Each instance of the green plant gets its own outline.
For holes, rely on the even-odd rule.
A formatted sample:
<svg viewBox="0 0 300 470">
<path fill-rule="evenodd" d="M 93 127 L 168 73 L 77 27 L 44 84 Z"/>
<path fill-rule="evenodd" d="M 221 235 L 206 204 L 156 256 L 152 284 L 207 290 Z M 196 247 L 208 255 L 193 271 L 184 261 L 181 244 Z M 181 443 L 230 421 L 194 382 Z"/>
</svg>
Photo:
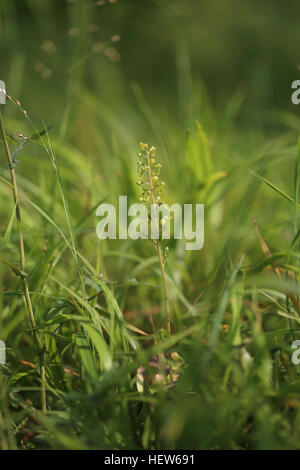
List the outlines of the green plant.
<svg viewBox="0 0 300 470">
<path fill-rule="evenodd" d="M 140 151 L 138 154 L 138 167 L 139 179 L 137 183 L 140 187 L 142 191 L 142 195 L 140 201 L 150 205 L 157 205 L 157 207 L 164 203 L 161 198 L 161 193 L 162 189 L 165 185 L 165 182 L 159 179 L 161 168 L 161 164 L 156 162 L 156 149 L 154 146 L 148 147 L 148 144 L 140 143 L 139 145 Z M 150 218 L 150 223 L 156 224 L 158 230 L 159 236 L 157 240 L 153 239 L 152 241 L 156 247 L 158 256 L 163 288 L 166 322 L 167 337 L 171 337 L 171 315 L 165 266 L 167 257 L 167 247 L 162 253 L 161 234 L 160 227 L 164 220 L 160 221 L 158 215 Z M 173 381 L 173 375 L 172 368 L 170 365 L 170 377 L 172 383 Z"/>
<path fill-rule="evenodd" d="M 10 172 L 11 182 L 11 186 L 15 208 L 15 211 L 19 236 L 19 247 L 20 263 L 19 267 L 6 263 L 12 268 L 16 275 L 20 276 L 22 282 L 25 301 L 29 321 L 36 346 L 39 359 L 40 367 L 41 390 L 42 406 L 42 410 L 45 415 L 47 411 L 46 396 L 46 383 L 44 357 L 44 347 L 41 342 L 38 332 L 30 294 L 27 280 L 26 265 L 23 231 L 22 225 L 20 204 L 18 194 L 18 190 L 15 166 L 16 164 L 11 154 L 3 118 L 2 110 L 0 108 L 0 126 Z"/>
<path fill-rule="evenodd" d="M 0 263 L 0 339 L 6 343 L 7 365 L 0 365 L 0 449 L 198 449 L 300 449 L 300 366 L 292 362 L 292 343 L 300 337 L 299 245 L 299 200 L 300 152 L 296 145 L 300 130 L 299 107 L 292 105 L 290 84 L 295 78 L 295 46 L 299 39 L 299 2 L 289 2 L 289 8 L 277 8 L 276 0 L 262 0 L 258 3 L 232 0 L 225 2 L 173 1 L 125 2 L 91 0 L 55 2 L 48 1 L 0 0 L 1 69 L 13 96 L 18 96 L 30 113 L 25 116 L 19 104 L 6 106 L 3 121 L 13 165 L 8 167 L 0 129 L 0 255 L 9 265 Z M 136 184 L 136 141 L 142 134 L 146 142 L 156 142 L 167 185 L 155 194 L 172 204 L 205 203 L 205 244 L 201 251 L 188 252 L 179 239 L 160 240 L 161 252 L 142 240 L 96 240 L 96 209 L 101 202 L 114 202 L 124 193 L 132 203 L 141 195 Z M 17 203 L 21 206 L 27 281 L 36 328 L 28 324 L 19 256 L 19 231 L 14 229 L 17 205 L 12 197 L 11 166 L 17 176 Z M 33 334 L 35 330 L 45 348 L 44 359 L 47 385 L 47 415 L 41 413 L 40 363 Z M 173 350 L 185 361 L 179 368 L 173 364 L 173 384 L 160 378 Z M 170 249 L 164 269 L 171 321 L 167 322 L 162 272 L 159 261 L 165 262 L 165 242 Z M 149 374 L 141 392 L 137 390 L 137 368 Z M 149 184 L 149 169 L 142 176 Z M 152 173 L 160 179 L 158 166 Z"/>
</svg>

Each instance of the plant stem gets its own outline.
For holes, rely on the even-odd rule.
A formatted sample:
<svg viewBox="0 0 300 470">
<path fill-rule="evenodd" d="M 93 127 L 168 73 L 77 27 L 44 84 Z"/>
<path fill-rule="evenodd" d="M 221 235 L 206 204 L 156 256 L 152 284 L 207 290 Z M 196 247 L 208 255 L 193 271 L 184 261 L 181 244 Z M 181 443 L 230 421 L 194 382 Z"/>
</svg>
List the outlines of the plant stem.
<svg viewBox="0 0 300 470">
<path fill-rule="evenodd" d="M 167 336 L 170 337 L 171 335 L 171 315 L 170 313 L 169 302 L 167 285 L 165 269 L 165 264 L 163 258 L 160 242 L 158 240 L 157 244 L 157 248 L 159 259 L 160 266 L 162 277 L 164 295 L 165 305 L 166 318 L 167 332 Z"/>
<path fill-rule="evenodd" d="M 19 242 L 20 264 L 22 273 L 25 273 L 26 266 L 23 231 L 22 227 L 20 207 L 18 197 L 18 190 L 15 170 L 13 167 L 13 161 L 8 143 L 1 108 L 0 111 L 0 126 L 7 157 L 10 172 L 13 196 L 15 206 L 17 223 L 19 235 Z M 38 352 L 39 358 L 41 383 L 42 405 L 42 410 L 45 415 L 46 413 L 46 384 L 44 360 L 44 351 L 36 328 L 36 324 L 29 290 L 27 280 L 25 275 L 21 274 L 22 283 L 27 311 L 29 320 Z"/>
<path fill-rule="evenodd" d="M 165 269 L 165 261 L 163 257 L 160 240 L 158 239 L 156 243 L 157 250 L 158 254 L 160 267 L 162 278 L 164 297 L 166 320 L 167 337 L 171 337 L 171 314 L 170 312 L 169 301 L 167 283 Z M 157 204 L 157 200 L 155 196 L 154 188 L 151 170 L 150 163 L 150 158 L 148 155 L 148 169 L 150 188 L 152 196 L 152 204 Z M 173 384 L 173 375 L 172 366 L 170 363 L 170 380 Z"/>
</svg>

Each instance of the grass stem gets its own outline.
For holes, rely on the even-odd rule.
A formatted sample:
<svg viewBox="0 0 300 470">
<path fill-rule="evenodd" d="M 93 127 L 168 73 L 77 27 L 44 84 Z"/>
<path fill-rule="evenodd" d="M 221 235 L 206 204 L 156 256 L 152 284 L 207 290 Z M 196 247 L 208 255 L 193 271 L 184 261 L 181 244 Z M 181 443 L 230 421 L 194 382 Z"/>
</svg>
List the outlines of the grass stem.
<svg viewBox="0 0 300 470">
<path fill-rule="evenodd" d="M 19 246 L 20 260 L 21 276 L 25 301 L 29 320 L 33 334 L 39 357 L 41 385 L 42 405 L 42 412 L 45 414 L 47 410 L 46 405 L 46 384 L 44 358 L 44 352 L 36 327 L 36 323 L 26 276 L 25 277 L 26 264 L 23 233 L 21 217 L 21 212 L 18 197 L 18 191 L 15 168 L 13 166 L 13 160 L 8 143 L 2 112 L 0 108 L 0 126 L 9 167 L 10 173 L 13 197 L 16 209 L 16 215 L 19 238 Z"/>
</svg>

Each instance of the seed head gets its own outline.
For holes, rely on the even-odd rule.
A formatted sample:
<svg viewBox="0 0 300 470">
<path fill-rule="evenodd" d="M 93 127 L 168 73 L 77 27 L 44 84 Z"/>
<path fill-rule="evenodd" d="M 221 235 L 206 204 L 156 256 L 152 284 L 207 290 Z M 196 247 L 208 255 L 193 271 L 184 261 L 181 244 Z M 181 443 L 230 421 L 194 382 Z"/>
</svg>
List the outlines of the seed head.
<svg viewBox="0 0 300 470">
<path fill-rule="evenodd" d="M 138 163 L 138 169 L 139 179 L 136 185 L 140 186 L 143 192 L 143 201 L 153 203 L 161 204 L 161 199 L 159 195 L 165 183 L 159 181 L 159 177 L 161 166 L 161 164 L 157 164 L 155 159 L 156 149 L 154 146 L 149 147 L 147 143 L 139 142 Z"/>
</svg>

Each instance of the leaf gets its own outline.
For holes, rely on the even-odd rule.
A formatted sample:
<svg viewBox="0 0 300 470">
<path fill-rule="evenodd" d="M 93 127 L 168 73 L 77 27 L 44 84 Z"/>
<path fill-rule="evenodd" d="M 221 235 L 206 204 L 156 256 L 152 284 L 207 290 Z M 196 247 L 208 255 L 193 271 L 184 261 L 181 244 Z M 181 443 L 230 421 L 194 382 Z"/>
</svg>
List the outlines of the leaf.
<svg viewBox="0 0 300 470">
<path fill-rule="evenodd" d="M 271 258 L 272 254 L 268 246 L 261 235 L 258 229 L 255 218 L 254 221 L 255 229 L 258 235 L 260 242 L 261 247 L 263 252 L 267 258 Z M 298 312 L 300 311 L 300 305 L 298 301 L 294 295 L 292 294 L 288 294 L 286 295 L 290 298 Z M 271 265 L 273 270 L 277 276 L 281 279 L 282 279 L 281 273 L 279 268 L 278 267 L 278 266 L 273 263 Z"/>
<path fill-rule="evenodd" d="M 11 232 L 13 225 L 16 209 L 16 205 L 15 203 L 14 209 L 11 216 L 10 220 L 3 237 L 0 243 L 0 252 L 3 251 L 9 242 L 10 240 Z"/>
<path fill-rule="evenodd" d="M 3 263 L 10 267 L 15 274 L 17 276 L 26 277 L 29 275 L 24 271 L 20 270 L 17 266 L 10 263 L 4 260 L 1 260 L 2 262 Z"/>
<path fill-rule="evenodd" d="M 109 370 L 112 366 L 112 356 L 108 346 L 102 334 L 94 325 L 88 318 L 83 317 L 71 314 L 65 315 L 74 320 L 79 322 L 84 330 L 87 338 L 89 338 L 91 343 L 92 344 L 100 359 L 100 370 Z M 89 348 L 92 350 L 90 344 L 88 343 Z"/>
<path fill-rule="evenodd" d="M 204 174 L 208 177 L 211 175 L 213 166 L 212 161 L 210 150 L 207 137 L 200 123 L 196 120 L 195 122 L 196 128 L 196 136 L 198 148 L 198 152 L 199 158 L 202 162 L 202 166 L 204 169 Z"/>
<path fill-rule="evenodd" d="M 262 176 L 257 174 L 251 170 L 250 169 L 250 173 L 257 178 L 266 184 L 270 187 L 287 200 L 292 203 L 294 203 L 295 202 L 293 198 L 280 189 L 275 185 L 268 180 Z M 300 208 L 300 204 L 296 203 L 297 208 Z"/>
<path fill-rule="evenodd" d="M 107 344 L 102 334 L 90 323 L 83 323 L 82 326 L 91 342 L 97 352 L 100 359 L 100 366 L 101 370 L 108 370 L 112 368 L 112 357 Z"/>
<path fill-rule="evenodd" d="M 13 188 L 12 184 L 7 180 L 3 177 L 1 176 L 0 175 L 0 179 L 12 188 Z"/>
<path fill-rule="evenodd" d="M 232 271 L 228 280 L 226 284 L 225 288 L 218 305 L 217 310 L 216 316 L 214 321 L 209 342 L 209 347 L 214 348 L 218 341 L 220 333 L 220 329 L 222 321 L 229 299 L 230 293 L 235 281 L 237 275 L 242 266 L 244 259 L 243 255 L 240 260 L 237 264 Z"/>
<path fill-rule="evenodd" d="M 82 362 L 82 364 L 85 370 L 89 377 L 93 378 L 97 378 L 98 373 L 92 352 L 90 346 L 90 345 L 85 335 L 81 334 L 76 334 L 75 337 L 76 345 L 77 345 Z"/>
</svg>

